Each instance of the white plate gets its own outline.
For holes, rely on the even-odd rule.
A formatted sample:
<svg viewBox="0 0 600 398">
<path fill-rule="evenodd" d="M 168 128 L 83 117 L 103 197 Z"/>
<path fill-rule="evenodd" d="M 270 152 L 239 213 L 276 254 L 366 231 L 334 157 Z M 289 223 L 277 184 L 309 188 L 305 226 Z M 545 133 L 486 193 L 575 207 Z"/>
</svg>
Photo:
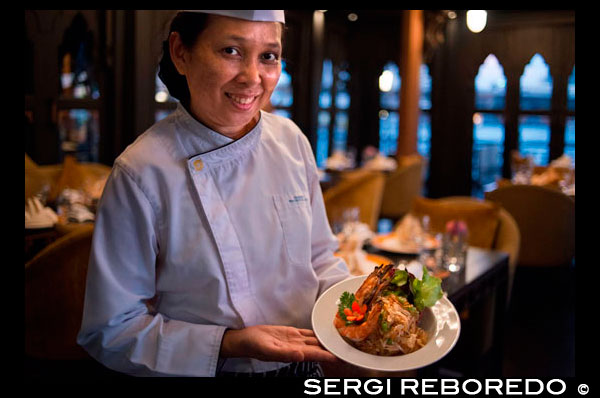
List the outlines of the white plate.
<svg viewBox="0 0 600 398">
<path fill-rule="evenodd" d="M 413 353 L 395 356 L 381 356 L 365 353 L 348 344 L 341 336 L 332 323 L 337 312 L 337 301 L 344 291 L 355 293 L 367 276 L 357 276 L 340 282 L 331 287 L 320 296 L 313 309 L 311 321 L 314 333 L 322 345 L 329 351 L 339 358 L 358 367 L 380 371 L 388 371 L 392 372 L 413 370 L 429 365 L 441 359 L 453 348 L 457 341 L 460 333 L 460 321 L 458 313 L 452 303 L 444 295 L 433 307 L 425 308 L 420 325 L 428 334 L 428 341 L 426 345 Z"/>
<path fill-rule="evenodd" d="M 419 248 L 413 243 L 408 243 L 400 241 L 395 233 L 390 233 L 377 235 L 371 239 L 370 244 L 377 249 L 398 254 L 406 254 L 419 255 Z M 426 242 L 424 249 L 427 250 L 437 249 L 438 243 L 430 240 Z"/>
<path fill-rule="evenodd" d="M 413 245 L 409 245 L 405 244 L 399 240 L 397 236 L 393 233 L 377 235 L 371 239 L 370 244 L 377 249 L 393 253 L 402 254 L 419 254 L 419 250 Z"/>
</svg>

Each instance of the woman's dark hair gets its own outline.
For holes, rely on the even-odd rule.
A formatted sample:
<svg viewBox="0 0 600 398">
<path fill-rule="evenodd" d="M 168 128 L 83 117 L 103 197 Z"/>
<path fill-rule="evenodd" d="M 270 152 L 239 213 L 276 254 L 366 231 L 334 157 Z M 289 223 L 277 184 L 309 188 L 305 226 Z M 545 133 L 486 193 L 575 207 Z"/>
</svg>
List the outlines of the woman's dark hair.
<svg viewBox="0 0 600 398">
<path fill-rule="evenodd" d="M 170 56 L 169 43 L 169 37 L 172 32 L 178 32 L 184 46 L 188 49 L 192 48 L 201 32 L 206 28 L 208 15 L 204 13 L 179 12 L 171 22 L 168 36 L 162 45 L 163 53 L 159 65 L 159 70 L 158 75 L 167 88 L 171 96 L 177 99 L 185 105 L 189 103 L 190 95 L 189 90 L 185 76 L 179 74 Z"/>
</svg>

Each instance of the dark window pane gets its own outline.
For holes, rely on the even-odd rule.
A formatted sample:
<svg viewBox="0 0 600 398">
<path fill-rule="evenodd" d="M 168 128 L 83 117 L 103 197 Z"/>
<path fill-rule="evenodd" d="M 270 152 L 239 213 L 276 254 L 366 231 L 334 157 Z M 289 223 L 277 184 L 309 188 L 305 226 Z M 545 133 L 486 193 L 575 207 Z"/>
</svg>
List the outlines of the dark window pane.
<svg viewBox="0 0 600 398">
<path fill-rule="evenodd" d="M 426 64 L 422 64 L 420 70 L 420 89 L 421 93 L 420 95 L 419 106 L 421 110 L 431 110 L 431 77 L 429 73 L 429 69 Z"/>
<path fill-rule="evenodd" d="M 397 153 L 397 141 L 399 125 L 399 116 L 398 112 L 389 112 L 385 110 L 381 110 L 379 114 L 379 151 L 385 155 L 391 155 Z"/>
<path fill-rule="evenodd" d="M 293 102 L 293 94 L 292 83 L 290 74 L 286 71 L 286 65 L 285 61 L 282 61 L 282 72 L 280 78 L 276 87 L 271 97 L 271 104 L 275 107 L 288 107 L 292 106 Z"/>
<path fill-rule="evenodd" d="M 330 116 L 329 112 L 325 111 L 320 111 L 318 115 L 318 122 L 317 135 L 316 156 L 317 166 L 321 168 L 325 167 L 325 163 L 328 156 L 329 144 L 329 132 Z"/>
<path fill-rule="evenodd" d="M 573 67 L 573 70 L 570 76 L 568 81 L 567 98 L 567 104 L 568 110 L 574 111 L 575 109 L 575 67 Z"/>
<path fill-rule="evenodd" d="M 550 129 L 550 120 L 548 116 L 542 115 L 521 115 L 519 118 L 519 150 L 523 156 L 530 155 L 534 158 L 535 163 L 539 165 L 548 165 L 549 155 Z"/>
<path fill-rule="evenodd" d="M 80 162 L 98 162 L 99 124 L 99 114 L 97 110 L 77 109 L 71 109 L 69 110 L 60 110 L 58 113 L 58 125 L 61 157 L 67 154 L 73 154 Z"/>
<path fill-rule="evenodd" d="M 567 117 L 566 121 L 565 134 L 565 142 L 564 153 L 570 157 L 575 161 L 575 117 Z"/>
<path fill-rule="evenodd" d="M 473 196 L 480 196 L 484 191 L 487 184 L 494 183 L 502 174 L 504 142 L 504 137 L 505 133 L 503 116 L 498 114 L 478 112 L 473 115 L 473 145 L 472 166 Z"/>
<path fill-rule="evenodd" d="M 80 11 L 73 18 L 72 22 L 65 31 L 61 42 L 58 48 L 58 58 L 60 73 L 60 87 L 61 91 L 60 96 L 64 98 L 89 99 L 98 99 L 100 95 L 99 89 L 95 74 L 93 55 L 95 50 L 94 45 L 95 41 L 93 31 L 89 29 L 87 21 Z"/>
<path fill-rule="evenodd" d="M 335 116 L 335 121 L 333 133 L 333 151 L 338 150 L 345 151 L 347 142 L 348 122 L 348 114 L 345 112 L 337 112 Z"/>
<path fill-rule="evenodd" d="M 417 138 L 417 147 L 419 154 L 427 159 L 431 158 L 430 157 L 430 147 L 431 131 L 431 127 L 430 116 L 428 112 L 421 111 L 420 113 L 418 129 Z"/>
</svg>

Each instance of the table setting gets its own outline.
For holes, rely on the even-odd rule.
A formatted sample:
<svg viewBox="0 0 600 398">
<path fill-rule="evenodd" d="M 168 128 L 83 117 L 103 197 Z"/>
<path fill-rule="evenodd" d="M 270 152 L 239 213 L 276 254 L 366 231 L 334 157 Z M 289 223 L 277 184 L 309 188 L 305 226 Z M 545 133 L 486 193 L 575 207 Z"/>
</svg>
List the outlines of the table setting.
<svg viewBox="0 0 600 398">
<path fill-rule="evenodd" d="M 519 184 L 552 187 L 557 188 L 566 195 L 573 197 L 575 196 L 575 169 L 574 160 L 569 156 L 565 154 L 552 161 L 545 167 L 535 165 L 532 156 L 514 159 L 511 165 L 512 171 L 511 184 Z"/>
<path fill-rule="evenodd" d="M 47 202 L 47 189 L 44 189 L 25 201 L 25 262 L 31 259 L 38 253 L 57 239 L 83 226 L 94 222 L 97 199 L 92 198 L 86 191 L 68 188 L 64 188 L 52 202 Z"/>
<path fill-rule="evenodd" d="M 367 224 L 358 221 L 359 208 L 349 208 L 344 211 L 342 217 L 341 226 L 334 227 L 339 244 L 339 248 L 335 255 L 344 259 L 352 275 L 360 276 L 368 274 L 372 272 L 373 268 L 384 263 L 389 263 L 393 261 L 384 256 L 371 253 L 367 253 L 364 249 L 365 244 L 375 235 Z"/>
<path fill-rule="evenodd" d="M 340 171 L 353 169 L 356 165 L 355 161 L 355 157 L 352 151 L 334 150 L 330 157 L 326 159 L 325 164 L 326 170 L 331 171 Z"/>
</svg>

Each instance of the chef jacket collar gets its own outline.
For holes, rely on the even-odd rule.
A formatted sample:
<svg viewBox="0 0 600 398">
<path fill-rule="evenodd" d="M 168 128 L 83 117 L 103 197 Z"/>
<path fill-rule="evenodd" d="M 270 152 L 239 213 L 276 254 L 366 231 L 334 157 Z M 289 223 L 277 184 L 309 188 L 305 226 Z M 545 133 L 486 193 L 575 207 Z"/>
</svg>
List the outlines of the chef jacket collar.
<svg viewBox="0 0 600 398">
<path fill-rule="evenodd" d="M 193 117 L 181 103 L 179 103 L 176 112 L 178 113 L 177 118 L 181 128 L 180 134 L 182 133 L 180 140 L 188 153 L 188 159 L 192 161 L 200 158 L 205 164 L 213 164 L 236 159 L 254 148 L 258 141 L 262 130 L 263 119 L 262 110 L 259 120 L 254 128 L 242 137 L 236 140 L 227 137 L 209 128 Z M 192 136 L 190 140 L 187 134 Z"/>
</svg>

